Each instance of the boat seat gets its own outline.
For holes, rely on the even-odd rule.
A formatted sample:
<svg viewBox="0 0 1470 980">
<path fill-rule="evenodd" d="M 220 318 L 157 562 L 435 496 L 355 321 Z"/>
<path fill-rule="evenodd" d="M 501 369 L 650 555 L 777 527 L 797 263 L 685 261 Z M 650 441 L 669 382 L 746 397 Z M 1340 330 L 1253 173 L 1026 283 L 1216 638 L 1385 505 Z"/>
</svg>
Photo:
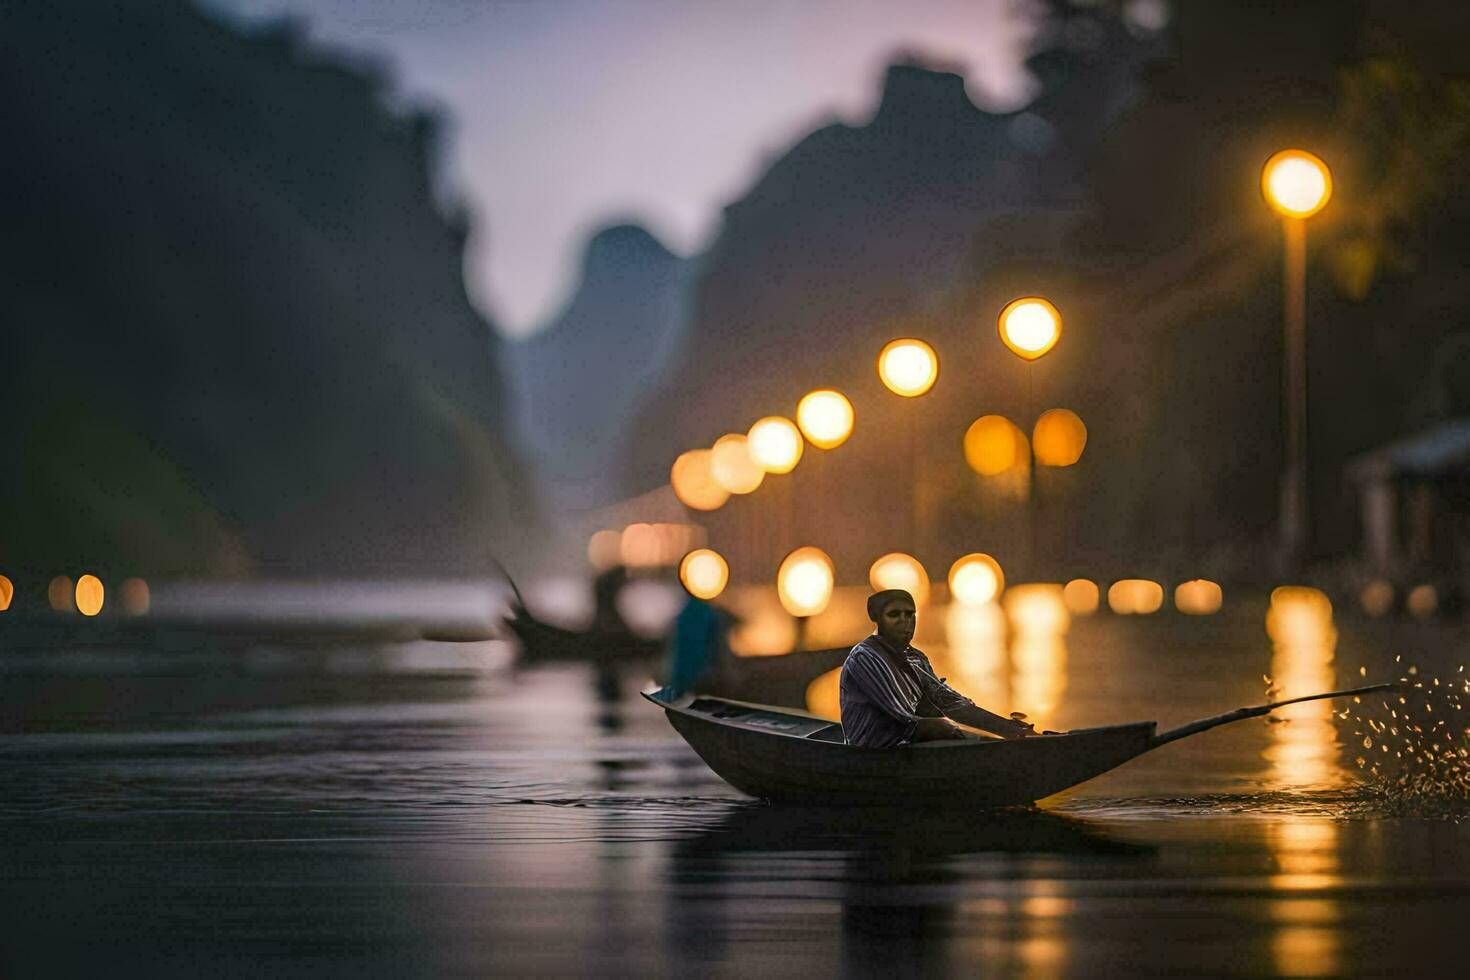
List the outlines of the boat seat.
<svg viewBox="0 0 1470 980">
<path fill-rule="evenodd" d="M 807 735 L 807 739 L 840 744 L 845 744 L 845 736 L 841 725 L 836 722 Z"/>
</svg>

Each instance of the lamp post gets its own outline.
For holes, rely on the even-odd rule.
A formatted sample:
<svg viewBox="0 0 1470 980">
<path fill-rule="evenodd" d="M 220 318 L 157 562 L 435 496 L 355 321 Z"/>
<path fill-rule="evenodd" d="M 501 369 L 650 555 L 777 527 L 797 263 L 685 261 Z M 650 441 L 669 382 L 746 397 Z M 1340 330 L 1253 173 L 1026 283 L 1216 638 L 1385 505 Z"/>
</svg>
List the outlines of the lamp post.
<svg viewBox="0 0 1470 980">
<path fill-rule="evenodd" d="M 939 371 L 939 361 L 932 345 L 915 338 L 899 338 L 886 344 L 877 358 L 877 369 L 880 380 L 889 390 L 906 399 L 915 400 L 929 391 L 936 382 Z M 908 547 L 921 554 L 924 525 L 921 512 L 917 410 L 916 404 L 906 412 L 911 499 Z"/>
<path fill-rule="evenodd" d="M 1034 415 L 1034 386 L 1030 365 L 1053 349 L 1059 340 L 1062 332 L 1062 317 L 1057 307 L 1045 298 L 1032 295 L 1014 299 L 1001 309 L 997 322 L 999 335 L 1005 346 L 1027 363 L 1027 415 Z M 1039 528 L 1037 472 L 1033 450 L 1027 495 L 1029 536 L 1029 557 L 1032 575 L 1039 573 L 1038 543 Z"/>
<path fill-rule="evenodd" d="M 1261 185 L 1266 202 L 1281 215 L 1285 240 L 1284 257 L 1284 324 L 1283 409 L 1285 420 L 1285 460 L 1281 478 L 1279 525 L 1279 559 L 1283 572 L 1299 566 L 1305 550 L 1309 526 L 1307 483 L 1306 317 L 1305 304 L 1306 254 L 1306 220 L 1327 205 L 1332 193 L 1331 171 L 1319 157 L 1300 149 L 1287 149 L 1274 154 L 1262 168 Z"/>
</svg>

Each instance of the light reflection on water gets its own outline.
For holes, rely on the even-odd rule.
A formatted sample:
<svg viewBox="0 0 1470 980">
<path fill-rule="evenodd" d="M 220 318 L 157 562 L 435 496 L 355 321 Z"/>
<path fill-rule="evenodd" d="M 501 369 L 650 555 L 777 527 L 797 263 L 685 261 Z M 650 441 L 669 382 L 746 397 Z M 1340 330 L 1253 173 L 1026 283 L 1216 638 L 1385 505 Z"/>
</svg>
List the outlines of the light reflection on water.
<svg viewBox="0 0 1470 980">
<path fill-rule="evenodd" d="M 1271 879 L 1271 887 L 1285 896 L 1270 900 L 1270 914 L 1276 926 L 1270 946 L 1277 971 L 1292 976 L 1330 976 L 1342 973 L 1339 955 L 1339 907 L 1332 893 L 1344 884 L 1339 875 L 1338 826 L 1330 820 L 1303 818 L 1274 825 L 1267 837 L 1279 870 Z"/>
<path fill-rule="evenodd" d="M 647 671 L 629 668 L 612 691 L 582 664 L 480 674 L 423 668 L 449 659 L 364 656 L 361 670 L 343 669 L 350 655 L 336 652 L 315 671 L 279 650 L 266 664 L 138 655 L 127 677 L 91 658 L 92 670 L 4 677 L 0 687 L 0 822 L 7 839 L 26 843 L 0 852 L 0 899 L 35 910 L 31 925 L 2 937 L 44 961 L 80 967 L 154 964 L 166 928 L 199 938 L 165 973 L 182 973 L 214 957 L 245 974 L 307 963 L 303 949 L 361 956 L 364 972 L 714 974 L 887 971 L 1080 977 L 1134 971 L 1315 975 L 1433 971 L 1470 903 L 1470 825 L 1341 819 L 1347 796 L 1301 774 L 1336 772 L 1335 760 L 1304 770 L 1268 753 L 1291 742 L 1288 725 L 1240 724 L 1165 748 L 1032 812 L 895 815 L 785 811 L 751 802 L 715 778 L 635 693 Z M 993 613 L 963 621 L 946 674 L 958 688 L 1001 708 L 1054 698 L 1057 724 L 1101 723 L 1163 713 L 1167 725 L 1259 700 L 1259 674 L 1272 671 L 1279 686 L 1316 683 L 1333 662 L 1330 634 L 1267 652 L 1260 615 L 1214 621 L 1198 640 L 1199 621 L 1088 619 L 1074 624 L 1067 649 L 1022 663 Z"/>
<path fill-rule="evenodd" d="M 1334 659 L 1337 641 L 1331 602 L 1318 590 L 1301 587 L 1283 587 L 1274 591 L 1266 618 L 1266 629 L 1272 643 L 1270 675 L 1273 680 L 1273 701 L 1335 689 Z M 1347 774 L 1339 764 L 1340 748 L 1333 719 L 1334 705 L 1328 700 L 1298 703 L 1273 712 L 1271 724 L 1272 743 L 1265 753 L 1274 777 L 1282 784 L 1323 788 L 1341 786 Z"/>
</svg>

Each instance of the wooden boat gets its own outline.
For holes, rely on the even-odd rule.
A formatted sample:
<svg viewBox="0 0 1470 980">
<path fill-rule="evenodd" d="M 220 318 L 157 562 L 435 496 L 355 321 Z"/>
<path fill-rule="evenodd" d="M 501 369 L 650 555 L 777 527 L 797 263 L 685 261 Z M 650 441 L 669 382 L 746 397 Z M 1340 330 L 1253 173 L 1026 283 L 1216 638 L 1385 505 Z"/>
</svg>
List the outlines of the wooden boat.
<svg viewBox="0 0 1470 980">
<path fill-rule="evenodd" d="M 640 637 L 626 630 L 603 630 L 574 631 L 543 622 L 522 609 L 516 609 L 506 623 L 519 640 L 526 661 L 555 661 L 578 660 L 595 662 L 652 659 L 661 655 L 663 641 Z"/>
<path fill-rule="evenodd" d="M 674 728 L 714 772 L 744 793 L 782 803 L 853 806 L 901 805 L 940 808 L 971 808 L 1029 804 L 1087 781 L 1159 746 L 1230 722 L 1264 715 L 1275 708 L 1302 701 L 1362 694 L 1396 687 L 1389 684 L 1313 695 L 1239 709 L 1159 733 L 1153 720 L 1017 739 L 953 740 L 882 749 L 859 748 L 845 744 L 841 725 L 803 711 L 703 695 L 668 696 L 664 691 L 643 694 L 663 709 Z"/>
</svg>

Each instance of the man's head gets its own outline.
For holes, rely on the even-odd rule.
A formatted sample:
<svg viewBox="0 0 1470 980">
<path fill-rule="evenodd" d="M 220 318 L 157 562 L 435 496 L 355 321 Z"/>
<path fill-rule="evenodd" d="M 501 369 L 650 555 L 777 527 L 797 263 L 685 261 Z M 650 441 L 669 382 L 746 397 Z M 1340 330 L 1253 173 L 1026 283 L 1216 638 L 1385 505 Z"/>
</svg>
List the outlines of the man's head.
<svg viewBox="0 0 1470 980">
<path fill-rule="evenodd" d="M 910 593 L 900 589 L 889 589 L 874 594 L 866 601 L 869 618 L 876 624 L 878 635 L 887 642 L 901 650 L 912 641 L 916 625 L 916 606 Z"/>
</svg>

